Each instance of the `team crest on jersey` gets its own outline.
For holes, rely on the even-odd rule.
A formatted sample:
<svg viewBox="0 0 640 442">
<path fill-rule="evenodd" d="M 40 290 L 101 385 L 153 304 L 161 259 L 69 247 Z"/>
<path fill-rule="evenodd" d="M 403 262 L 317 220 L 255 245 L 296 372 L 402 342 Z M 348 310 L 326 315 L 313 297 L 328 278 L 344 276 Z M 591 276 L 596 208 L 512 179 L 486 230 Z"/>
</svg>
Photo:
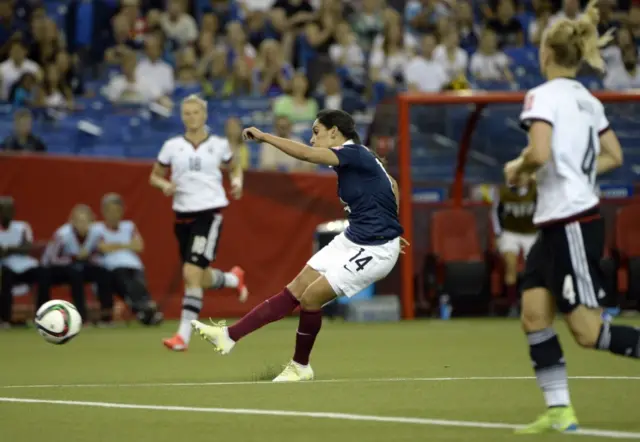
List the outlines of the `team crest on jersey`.
<svg viewBox="0 0 640 442">
<path fill-rule="evenodd" d="M 534 99 L 534 95 L 532 94 L 527 94 L 526 98 L 525 99 L 524 110 L 527 111 L 531 110 L 533 106 Z"/>
</svg>

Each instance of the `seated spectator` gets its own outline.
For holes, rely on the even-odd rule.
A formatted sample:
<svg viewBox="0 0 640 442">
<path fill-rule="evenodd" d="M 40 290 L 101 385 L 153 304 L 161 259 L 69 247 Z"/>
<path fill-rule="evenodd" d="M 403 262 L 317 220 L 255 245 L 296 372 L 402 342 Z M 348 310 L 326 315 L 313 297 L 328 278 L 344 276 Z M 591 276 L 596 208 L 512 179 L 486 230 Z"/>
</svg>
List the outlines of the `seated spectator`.
<svg viewBox="0 0 640 442">
<path fill-rule="evenodd" d="M 604 81 L 604 86 L 608 89 L 621 91 L 640 88 L 640 69 L 638 65 L 638 49 L 633 45 L 629 45 L 622 49 L 622 67 L 615 67 L 608 69 Z"/>
<path fill-rule="evenodd" d="M 640 4 L 634 2 L 634 4 L 632 4 L 628 14 L 628 25 L 631 31 L 636 45 L 640 45 Z"/>
<path fill-rule="evenodd" d="M 447 75 L 449 83 L 461 77 L 464 77 L 467 69 L 468 59 L 468 54 L 463 49 L 459 47 L 459 38 L 458 31 L 454 28 L 450 28 L 448 32 L 444 37 L 442 43 L 435 48 L 433 55 L 433 59 L 441 65 Z"/>
<path fill-rule="evenodd" d="M 496 19 L 491 20 L 487 23 L 487 27 L 495 32 L 498 38 L 498 45 L 501 49 L 507 47 L 520 47 L 524 45 L 524 31 L 522 25 L 515 15 L 515 8 L 513 0 L 499 0 Z"/>
<path fill-rule="evenodd" d="M 271 38 L 280 41 L 286 51 L 290 51 L 292 49 L 286 46 L 292 42 L 291 37 L 293 36 L 285 11 L 280 8 L 276 8 L 269 11 L 269 17 L 266 30 L 266 38 Z"/>
<path fill-rule="evenodd" d="M 230 63 L 232 65 L 237 57 L 244 58 L 248 63 L 252 63 L 256 56 L 256 51 L 247 40 L 247 37 L 241 23 L 237 21 L 232 21 L 227 25 L 226 32 L 226 47 L 229 65 Z"/>
<path fill-rule="evenodd" d="M 238 58 L 234 62 L 230 80 L 230 95 L 235 96 L 245 96 L 249 95 L 254 91 L 255 87 L 252 81 L 252 74 L 246 59 Z"/>
<path fill-rule="evenodd" d="M 105 89 L 105 94 L 109 100 L 115 103 L 126 104 L 147 104 L 153 101 L 159 100 L 163 95 L 161 85 L 154 81 L 153 77 L 146 77 L 142 74 L 138 74 L 136 55 L 130 51 L 124 58 L 121 66 L 122 74 L 112 77 Z M 172 84 L 173 87 L 173 78 L 171 78 Z"/>
<path fill-rule="evenodd" d="M 97 235 L 90 235 L 90 231 L 94 217 L 92 211 L 88 206 L 81 204 L 73 208 L 70 215 L 69 222 L 57 229 L 52 239 L 47 246 L 42 258 L 42 290 L 49 294 L 50 286 L 63 285 L 70 285 L 73 302 L 84 322 L 88 321 L 84 287 L 85 282 L 91 282 L 97 284 L 97 293 L 101 308 L 100 324 L 108 325 L 112 321 L 113 300 L 109 274 L 99 263 L 97 252 Z"/>
<path fill-rule="evenodd" d="M 375 48 L 371 54 L 369 62 L 371 80 L 375 83 L 383 84 L 392 89 L 401 86 L 404 81 L 404 70 L 409 58 L 409 53 L 404 46 L 403 33 L 401 28 L 392 21 L 385 27 L 384 36 L 384 40 L 381 48 Z"/>
<path fill-rule="evenodd" d="M 422 39 L 422 45 L 421 52 L 413 56 L 405 68 L 405 80 L 410 91 L 429 92 L 438 92 L 443 90 L 445 86 L 450 80 L 442 64 L 434 59 L 434 54 L 437 44 L 437 40 L 433 34 L 426 34 Z"/>
<path fill-rule="evenodd" d="M 248 37 L 248 42 L 255 48 L 259 49 L 263 41 L 270 37 L 267 36 L 268 27 L 267 27 L 266 14 L 258 11 L 253 11 L 247 15 L 245 27 Z"/>
<path fill-rule="evenodd" d="M 39 90 L 37 102 L 41 106 L 49 108 L 69 108 L 73 107 L 73 98 L 71 90 L 63 83 L 56 64 L 50 64 L 45 67 L 43 85 Z"/>
<path fill-rule="evenodd" d="M 196 53 L 194 47 L 184 47 L 178 54 L 176 60 L 176 83 L 181 86 L 191 86 L 199 84 L 200 80 L 197 63 Z"/>
<path fill-rule="evenodd" d="M 273 111 L 276 116 L 285 116 L 294 122 L 305 122 L 314 120 L 318 111 L 318 106 L 315 99 L 309 97 L 308 82 L 306 76 L 302 73 L 296 73 L 293 77 L 291 86 L 291 90 L 289 94 L 278 97 L 274 102 L 273 107 Z"/>
<path fill-rule="evenodd" d="M 212 13 L 206 12 L 201 15 L 200 28 L 200 34 L 205 33 L 209 33 L 215 37 L 220 31 L 220 25 L 216 15 Z"/>
<path fill-rule="evenodd" d="M 362 111 L 366 109 L 366 105 L 358 94 L 350 90 L 344 90 L 341 86 L 340 77 L 335 73 L 326 73 L 322 79 L 321 88 L 322 92 L 317 97 L 318 105 L 320 109 L 335 109 L 344 111 L 351 114 L 357 111 Z"/>
<path fill-rule="evenodd" d="M 27 31 L 27 28 L 23 22 L 14 13 L 14 5 L 8 1 L 0 1 L 0 60 L 5 60 L 11 48 L 6 44 L 13 40 L 19 40 L 24 38 Z"/>
<path fill-rule="evenodd" d="M 48 292 L 44 291 L 39 283 L 40 279 L 40 270 L 38 260 L 29 255 L 33 247 L 33 235 L 31 227 L 27 222 L 14 220 L 14 203 L 11 197 L 0 197 L 0 272 L 2 276 L 0 284 L 0 329 L 22 324 L 12 323 L 13 290 L 25 284 L 29 286 L 38 285 L 38 295 L 36 301 L 36 308 L 48 301 Z"/>
<path fill-rule="evenodd" d="M 163 320 L 163 315 L 159 311 L 148 290 L 144 272 L 144 266 L 139 256 L 144 247 L 143 239 L 132 220 L 123 220 L 124 206 L 121 196 L 114 194 L 108 194 L 103 197 L 101 206 L 104 222 L 98 222 L 92 226 L 91 234 L 97 236 L 97 249 L 102 255 L 100 261 L 112 280 L 112 286 L 115 293 L 123 299 L 142 324 L 147 325 L 159 325 Z"/>
<path fill-rule="evenodd" d="M 33 36 L 34 39 L 31 45 L 29 56 L 40 65 L 44 66 L 55 61 L 55 57 L 59 51 L 65 49 L 66 46 L 63 35 L 59 31 L 55 22 L 49 17 L 42 19 L 42 24 L 35 27 L 36 32 Z"/>
<path fill-rule="evenodd" d="M 105 62 L 114 65 L 119 65 L 122 63 L 125 53 L 138 48 L 138 44 L 131 38 L 131 32 L 126 16 L 122 15 L 116 15 L 112 20 L 112 28 L 114 43 L 112 46 L 106 49 L 104 57 Z"/>
<path fill-rule="evenodd" d="M 209 61 L 202 82 L 202 88 L 203 92 L 206 97 L 214 97 L 219 98 L 231 95 L 231 85 L 230 76 L 227 64 L 227 57 L 224 49 L 215 49 L 209 56 Z"/>
<path fill-rule="evenodd" d="M 9 95 L 8 100 L 12 105 L 17 107 L 30 106 L 36 106 L 38 94 L 40 89 L 40 85 L 34 74 L 27 72 L 22 75 L 17 83 L 12 86 Z"/>
<path fill-rule="evenodd" d="M 262 143 L 260 149 L 260 168 L 266 170 L 273 170 L 293 172 L 298 171 L 313 171 L 317 169 L 316 165 L 311 163 L 302 161 L 285 154 L 281 151 L 266 143 Z M 275 117 L 274 122 L 274 135 L 305 144 L 300 138 L 292 134 L 292 127 L 291 120 L 285 116 L 280 115 Z"/>
<path fill-rule="evenodd" d="M 485 29 L 481 37 L 480 45 L 477 52 L 475 52 L 471 58 L 470 65 L 470 72 L 477 80 L 488 81 L 506 81 L 513 84 L 514 78 L 509 68 L 509 59 L 503 52 L 498 50 L 496 33 L 489 29 Z"/>
<path fill-rule="evenodd" d="M 449 9 L 444 1 L 436 0 L 410 0 L 405 7 L 405 22 L 411 31 L 415 34 L 423 33 L 432 30 L 433 26 L 440 17 L 449 15 Z"/>
<path fill-rule="evenodd" d="M 170 96 L 174 90 L 174 75 L 173 70 L 169 64 L 162 60 L 162 48 L 161 43 L 158 37 L 154 35 L 148 35 L 145 39 L 145 53 L 146 57 L 139 61 L 135 69 L 135 76 L 140 82 L 149 83 L 153 83 L 153 86 L 158 88 L 161 95 L 165 95 Z"/>
<path fill-rule="evenodd" d="M 147 19 L 143 13 L 140 0 L 121 0 L 121 8 L 117 16 L 120 16 L 124 18 L 128 32 L 128 38 L 135 47 L 136 49 L 142 46 L 145 36 L 152 24 L 147 22 Z M 154 13 L 150 11 L 149 17 L 153 18 Z"/>
<path fill-rule="evenodd" d="M 471 3 L 468 1 L 459 1 L 457 4 L 456 17 L 455 15 L 456 25 L 459 32 L 460 42 L 461 47 L 468 52 L 471 52 L 476 50 L 479 41 L 478 36 L 480 33 L 478 27 L 474 22 L 473 11 Z"/>
<path fill-rule="evenodd" d="M 383 14 L 384 22 L 383 31 L 374 38 L 371 53 L 382 49 L 385 41 L 385 37 L 389 32 L 388 28 L 398 28 L 390 31 L 397 34 L 398 30 L 402 35 L 402 39 L 404 47 L 407 51 L 411 51 L 418 47 L 418 41 L 412 32 L 404 28 L 400 14 L 395 10 L 391 8 L 386 8 Z"/>
<path fill-rule="evenodd" d="M 240 2 L 224 0 L 209 0 L 209 4 L 205 6 L 204 11 L 213 15 L 216 17 L 216 21 L 220 24 L 220 28 L 225 29 L 229 23 L 236 21 L 241 22 L 245 19 L 244 14 L 245 16 L 246 5 Z"/>
<path fill-rule="evenodd" d="M 562 9 L 553 15 L 549 20 L 547 27 L 549 27 L 559 20 L 564 19 L 576 20 L 581 14 L 580 7 L 580 0 L 562 0 Z"/>
<path fill-rule="evenodd" d="M 315 19 L 314 9 L 309 0 L 276 0 L 270 9 L 280 9 L 284 10 L 288 21 L 288 27 L 295 29 L 305 25 L 306 23 Z"/>
<path fill-rule="evenodd" d="M 168 0 L 167 5 L 167 11 L 162 13 L 160 21 L 161 26 L 166 36 L 174 45 L 177 48 L 183 47 L 196 41 L 198 36 L 198 29 L 195 19 L 185 11 L 183 0 Z"/>
<path fill-rule="evenodd" d="M 356 14 L 352 23 L 353 29 L 363 50 L 368 51 L 372 48 L 375 37 L 383 31 L 384 25 L 384 17 L 381 0 L 363 0 L 360 12 Z"/>
<path fill-rule="evenodd" d="M 27 109 L 20 109 L 15 112 L 14 117 L 14 133 L 4 139 L 0 147 L 1 151 L 22 152 L 34 153 L 37 152 L 46 152 L 46 146 L 39 137 L 32 134 L 32 117 L 31 112 Z"/>
<path fill-rule="evenodd" d="M 16 40 L 11 42 L 9 54 L 9 58 L 0 64 L 0 76 L 1 82 L 0 99 L 7 100 L 12 87 L 15 83 L 19 81 L 23 74 L 28 73 L 34 74 L 36 78 L 40 78 L 40 67 L 32 60 L 26 58 L 27 52 L 25 44 L 21 40 Z"/>
<path fill-rule="evenodd" d="M 250 160 L 249 148 L 242 136 L 243 125 L 239 118 L 233 117 L 228 119 L 225 124 L 225 134 L 228 141 L 234 152 L 234 156 L 244 171 L 249 168 Z"/>
<path fill-rule="evenodd" d="M 78 67 L 78 62 L 77 57 L 73 56 L 73 58 L 67 51 L 61 51 L 57 54 L 55 62 L 61 77 L 61 81 L 64 88 L 68 88 L 73 96 L 82 96 L 87 92 L 85 89 L 85 83 L 79 68 Z"/>
<path fill-rule="evenodd" d="M 551 5 L 549 1 L 540 2 L 539 6 L 535 10 L 535 19 L 530 22 L 528 29 L 528 37 L 530 42 L 535 46 L 539 46 L 541 41 L 543 32 L 548 26 L 551 16 Z"/>
<path fill-rule="evenodd" d="M 268 39 L 263 42 L 260 48 L 253 72 L 253 83 L 257 89 L 258 95 L 272 96 L 276 96 L 280 95 L 290 87 L 290 83 L 294 73 L 292 66 L 284 60 L 282 52 L 279 43 L 275 40 Z"/>
<path fill-rule="evenodd" d="M 364 73 L 365 57 L 361 47 L 357 44 L 357 38 L 346 21 L 337 25 L 335 35 L 335 43 L 330 46 L 329 50 L 329 54 L 334 66 L 342 68 L 347 72 L 349 76 L 356 78 L 361 79 Z"/>
</svg>

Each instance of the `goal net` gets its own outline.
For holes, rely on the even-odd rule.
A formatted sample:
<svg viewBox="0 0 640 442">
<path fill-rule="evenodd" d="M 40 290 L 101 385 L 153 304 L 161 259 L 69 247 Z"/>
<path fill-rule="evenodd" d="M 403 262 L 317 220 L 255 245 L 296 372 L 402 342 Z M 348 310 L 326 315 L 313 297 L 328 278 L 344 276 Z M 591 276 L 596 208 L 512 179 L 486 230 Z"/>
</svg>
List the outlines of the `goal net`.
<svg viewBox="0 0 640 442">
<path fill-rule="evenodd" d="M 400 287 L 404 318 L 411 319 L 430 303 L 425 281 L 425 260 L 429 250 L 429 220 L 434 212 L 444 207 L 467 207 L 475 213 L 483 247 L 487 245 L 487 233 L 490 228 L 489 209 L 486 192 L 491 186 L 503 182 L 502 168 L 505 162 L 516 157 L 527 144 L 526 133 L 520 128 L 519 118 L 524 98 L 524 92 L 478 92 L 465 91 L 434 94 L 402 94 L 382 112 L 383 118 L 376 117 L 386 129 L 379 130 L 372 143 L 388 160 L 390 171 L 398 178 L 401 195 L 401 219 L 405 229 L 405 237 L 411 244 L 409 251 L 403 256 L 399 270 L 392 278 Z M 637 112 L 640 107 L 640 93 L 596 92 L 596 96 L 604 103 L 612 126 L 621 140 L 625 153 L 625 166 L 600 180 L 601 190 L 618 192 L 618 196 L 630 195 L 640 172 L 640 118 Z M 390 133 L 391 119 L 396 123 L 395 132 Z"/>
</svg>

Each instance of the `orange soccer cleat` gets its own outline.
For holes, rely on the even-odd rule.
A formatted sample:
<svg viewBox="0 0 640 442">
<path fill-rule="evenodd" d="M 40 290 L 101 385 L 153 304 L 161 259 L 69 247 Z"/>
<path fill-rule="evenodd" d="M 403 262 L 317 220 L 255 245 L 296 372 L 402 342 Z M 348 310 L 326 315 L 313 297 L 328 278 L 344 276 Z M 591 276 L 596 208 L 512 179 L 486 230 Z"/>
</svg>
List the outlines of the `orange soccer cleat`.
<svg viewBox="0 0 640 442">
<path fill-rule="evenodd" d="M 239 302 L 243 303 L 247 300 L 249 293 L 246 285 L 244 280 L 245 272 L 240 266 L 235 266 L 229 271 L 238 278 L 238 285 L 236 288 L 239 298 Z"/>
<path fill-rule="evenodd" d="M 163 340 L 163 345 L 169 349 L 178 352 L 182 352 L 187 350 L 188 346 L 180 335 L 177 334 L 172 337 Z"/>
</svg>

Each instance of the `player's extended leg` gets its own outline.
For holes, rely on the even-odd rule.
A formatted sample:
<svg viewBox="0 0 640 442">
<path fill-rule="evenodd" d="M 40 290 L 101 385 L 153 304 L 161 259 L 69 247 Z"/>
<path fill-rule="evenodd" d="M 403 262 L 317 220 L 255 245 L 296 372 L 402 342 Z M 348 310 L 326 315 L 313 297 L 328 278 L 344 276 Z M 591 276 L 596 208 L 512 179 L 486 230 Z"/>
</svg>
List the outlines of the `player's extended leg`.
<svg viewBox="0 0 640 442">
<path fill-rule="evenodd" d="M 564 357 L 560 343 L 552 325 L 555 314 L 555 305 L 554 300 L 548 290 L 539 287 L 526 290 L 523 294 L 521 322 L 529 343 L 530 355 L 538 384 L 543 393 L 548 410 L 535 421 L 517 432 L 523 434 L 540 433 L 550 431 L 576 431 L 578 423 L 571 406 L 568 387 L 568 379 Z"/>
<path fill-rule="evenodd" d="M 296 335 L 295 353 L 292 360 L 285 368 L 283 372 L 274 379 L 274 382 L 294 382 L 299 381 L 312 380 L 314 376 L 313 370 L 309 364 L 310 354 L 313 348 L 316 338 L 320 331 L 322 323 L 322 306 L 336 298 L 336 293 L 325 277 L 321 276 L 307 287 L 300 300 L 300 313 L 299 324 Z"/>
<path fill-rule="evenodd" d="M 278 294 L 264 301 L 231 326 L 217 325 L 210 326 L 197 321 L 192 321 L 193 328 L 205 339 L 214 345 L 216 351 L 222 354 L 227 354 L 232 350 L 236 342 L 256 330 L 270 323 L 280 320 L 294 311 L 300 304 L 300 299 L 309 285 L 320 277 L 320 273 L 306 265 L 298 276 Z"/>
<path fill-rule="evenodd" d="M 238 293 L 239 301 L 243 303 L 247 300 L 249 292 L 245 283 L 245 272 L 240 266 L 234 266 L 228 273 L 215 268 L 207 268 L 203 273 L 201 283 L 202 288 L 207 289 L 211 289 L 234 288 Z"/>
<path fill-rule="evenodd" d="M 518 295 L 516 283 L 517 283 L 517 277 L 518 255 L 516 251 L 508 250 L 503 252 L 503 260 L 505 267 L 504 279 L 507 301 L 510 308 L 509 312 L 509 316 L 514 316 L 514 313 L 517 313 L 517 301 Z"/>
</svg>

